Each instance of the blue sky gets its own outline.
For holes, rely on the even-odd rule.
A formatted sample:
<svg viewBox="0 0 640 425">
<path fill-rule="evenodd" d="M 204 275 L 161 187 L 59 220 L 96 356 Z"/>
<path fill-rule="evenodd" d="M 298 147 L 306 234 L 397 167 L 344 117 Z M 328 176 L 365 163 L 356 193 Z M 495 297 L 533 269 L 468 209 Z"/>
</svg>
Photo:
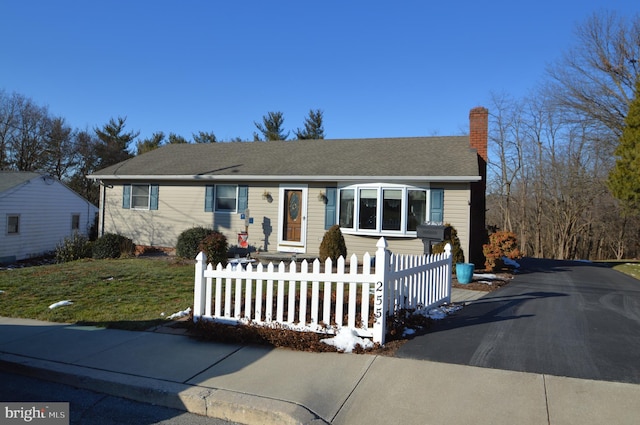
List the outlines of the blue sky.
<svg viewBox="0 0 640 425">
<path fill-rule="evenodd" d="M 633 16 L 640 11 L 636 0 L 540 0 L 536 2 L 492 1 L 311 1 L 104 0 L 79 1 L 61 0 L 0 0 L 0 89 L 24 95 L 47 107 L 52 115 L 64 117 L 70 126 L 81 129 L 101 127 L 113 117 L 127 117 L 127 130 L 139 131 L 142 139 L 157 131 L 172 132 L 190 139 L 193 132 L 212 131 L 221 139 L 251 139 L 257 122 L 269 111 L 283 111 L 285 130 L 300 128 L 310 109 L 323 109 L 326 138 L 342 138 L 450 135 L 466 133 L 470 108 L 488 105 L 491 92 L 505 92 L 521 99 L 543 79 L 545 67 L 578 41 L 574 37 L 575 26 L 595 12 L 607 10 Z"/>
</svg>

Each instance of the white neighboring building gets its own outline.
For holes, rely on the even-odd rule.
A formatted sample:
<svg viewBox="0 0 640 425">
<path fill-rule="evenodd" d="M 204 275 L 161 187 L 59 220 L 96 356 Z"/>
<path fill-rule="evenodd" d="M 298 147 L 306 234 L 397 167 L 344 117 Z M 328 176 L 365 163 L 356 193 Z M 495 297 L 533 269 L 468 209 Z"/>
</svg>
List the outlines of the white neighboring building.
<svg viewBox="0 0 640 425">
<path fill-rule="evenodd" d="M 54 251 L 58 243 L 75 232 L 88 235 L 98 212 L 98 208 L 59 181 L 49 176 L 33 172 L 0 171 L 0 263 L 6 263 L 42 255 Z"/>
</svg>

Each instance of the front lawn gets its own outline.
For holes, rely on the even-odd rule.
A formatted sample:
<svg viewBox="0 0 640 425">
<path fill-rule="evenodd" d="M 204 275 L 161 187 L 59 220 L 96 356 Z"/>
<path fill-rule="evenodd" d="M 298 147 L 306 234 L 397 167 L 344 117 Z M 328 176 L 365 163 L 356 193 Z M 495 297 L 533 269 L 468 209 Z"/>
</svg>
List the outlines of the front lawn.
<svg viewBox="0 0 640 425">
<path fill-rule="evenodd" d="M 0 316 L 23 318 L 66 323 L 74 323 L 129 330 L 145 330 L 167 322 L 167 317 L 193 306 L 194 265 L 182 263 L 174 259 L 125 258 L 114 260 L 101 260 L 85 259 L 62 264 L 41 265 L 21 268 L 0 269 Z M 185 322 L 192 335 L 223 342 L 246 343 L 258 343 L 310 351 L 336 351 L 337 348 L 320 342 L 327 335 L 313 332 L 302 333 L 278 328 L 254 326 L 233 326 L 201 321 L 197 327 Z M 390 356 L 406 339 L 404 332 L 408 327 L 425 333 L 432 320 L 422 315 L 412 315 L 407 312 L 401 312 L 387 321 L 387 344 L 370 351 Z M 50 309 L 49 306 L 70 299 L 71 304 Z"/>
<path fill-rule="evenodd" d="M 640 280 L 640 263 L 636 262 L 625 262 L 614 265 L 614 269 L 621 272 L 629 275 L 635 278 Z"/>
<path fill-rule="evenodd" d="M 0 316 L 26 318 L 56 322 L 79 323 L 133 330 L 141 330 L 156 325 L 172 314 L 184 310 L 193 305 L 194 266 L 171 261 L 137 258 L 112 260 L 81 260 L 68 263 L 0 270 Z M 49 305 L 69 299 L 72 304 L 50 309 Z"/>
</svg>

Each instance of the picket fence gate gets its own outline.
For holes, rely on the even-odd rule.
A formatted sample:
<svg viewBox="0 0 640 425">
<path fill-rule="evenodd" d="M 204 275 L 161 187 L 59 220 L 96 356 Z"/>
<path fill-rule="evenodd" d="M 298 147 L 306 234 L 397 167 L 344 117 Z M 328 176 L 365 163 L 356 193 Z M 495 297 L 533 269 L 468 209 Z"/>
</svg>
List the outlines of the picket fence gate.
<svg viewBox="0 0 640 425">
<path fill-rule="evenodd" d="M 278 326 L 293 330 L 323 332 L 330 334 L 345 326 L 356 330 L 360 336 L 372 338 L 374 342 L 385 344 L 386 317 L 402 309 L 427 309 L 450 302 L 452 271 L 451 247 L 447 243 L 444 253 L 431 255 L 402 255 L 389 253 L 385 238 L 380 238 L 376 244 L 377 250 L 373 258 L 367 253 L 363 256 L 360 269 L 356 254 L 350 257 L 349 269 L 346 270 L 344 257 L 339 258 L 334 271 L 331 259 L 326 260 L 323 271 L 319 270 L 322 263 L 317 259 L 313 261 L 310 271 L 307 260 L 302 261 L 299 268 L 297 262 L 273 264 L 241 267 L 228 264 L 225 268 L 219 263 L 215 268 L 206 262 L 206 255 L 201 251 L 196 258 L 193 317 L 196 322 L 202 319 L 221 321 L 227 323 L 250 323 L 267 326 Z M 345 288 L 348 293 L 345 299 Z"/>
</svg>

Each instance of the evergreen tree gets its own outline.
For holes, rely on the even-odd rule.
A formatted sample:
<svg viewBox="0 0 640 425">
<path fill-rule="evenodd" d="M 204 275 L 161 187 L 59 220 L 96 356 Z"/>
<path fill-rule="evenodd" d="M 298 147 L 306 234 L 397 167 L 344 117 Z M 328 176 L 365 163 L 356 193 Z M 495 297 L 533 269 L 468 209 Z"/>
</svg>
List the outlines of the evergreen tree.
<svg viewBox="0 0 640 425">
<path fill-rule="evenodd" d="M 262 133 L 264 140 L 268 141 L 279 140 L 286 140 L 290 132 L 284 133 L 283 124 L 284 120 L 283 113 L 278 111 L 279 112 L 268 112 L 268 115 L 262 117 L 263 122 L 262 124 L 255 122 L 254 123 L 257 129 Z M 261 140 L 258 134 L 254 132 L 254 140 L 257 141 Z"/>
<path fill-rule="evenodd" d="M 194 143 L 200 144 L 203 143 L 216 143 L 217 139 L 214 133 L 212 132 L 204 132 L 200 131 L 200 132 L 192 134 L 193 139 Z"/>
<path fill-rule="evenodd" d="M 614 196 L 622 202 L 623 207 L 628 214 L 636 215 L 640 213 L 640 78 L 636 78 L 635 94 L 633 99 L 629 106 L 628 114 L 625 119 L 625 123 L 618 147 L 615 152 L 616 159 L 616 163 L 609 175 L 608 184 L 609 188 Z"/>
<path fill-rule="evenodd" d="M 160 132 L 154 132 L 151 137 L 137 142 L 136 145 L 137 151 L 137 155 L 140 155 L 158 148 L 163 145 L 165 136 L 161 130 Z"/>
<path fill-rule="evenodd" d="M 314 110 L 310 110 L 309 115 L 305 120 L 304 125 L 304 129 L 298 128 L 295 132 L 296 138 L 300 140 L 309 139 L 324 139 L 323 115 L 323 111 L 319 109 Z"/>
<path fill-rule="evenodd" d="M 132 156 L 128 149 L 129 144 L 139 135 L 139 132 L 131 132 L 125 133 L 124 130 L 126 123 L 126 118 L 118 117 L 117 121 L 111 117 L 109 123 L 105 124 L 102 129 L 96 128 L 94 130 L 98 138 L 98 142 L 95 149 L 99 159 L 99 167 L 104 168 L 125 160 Z"/>
<path fill-rule="evenodd" d="M 185 144 L 189 143 L 186 138 L 183 137 L 174 133 L 170 133 L 169 136 L 168 141 L 169 139 L 169 144 Z"/>
</svg>

